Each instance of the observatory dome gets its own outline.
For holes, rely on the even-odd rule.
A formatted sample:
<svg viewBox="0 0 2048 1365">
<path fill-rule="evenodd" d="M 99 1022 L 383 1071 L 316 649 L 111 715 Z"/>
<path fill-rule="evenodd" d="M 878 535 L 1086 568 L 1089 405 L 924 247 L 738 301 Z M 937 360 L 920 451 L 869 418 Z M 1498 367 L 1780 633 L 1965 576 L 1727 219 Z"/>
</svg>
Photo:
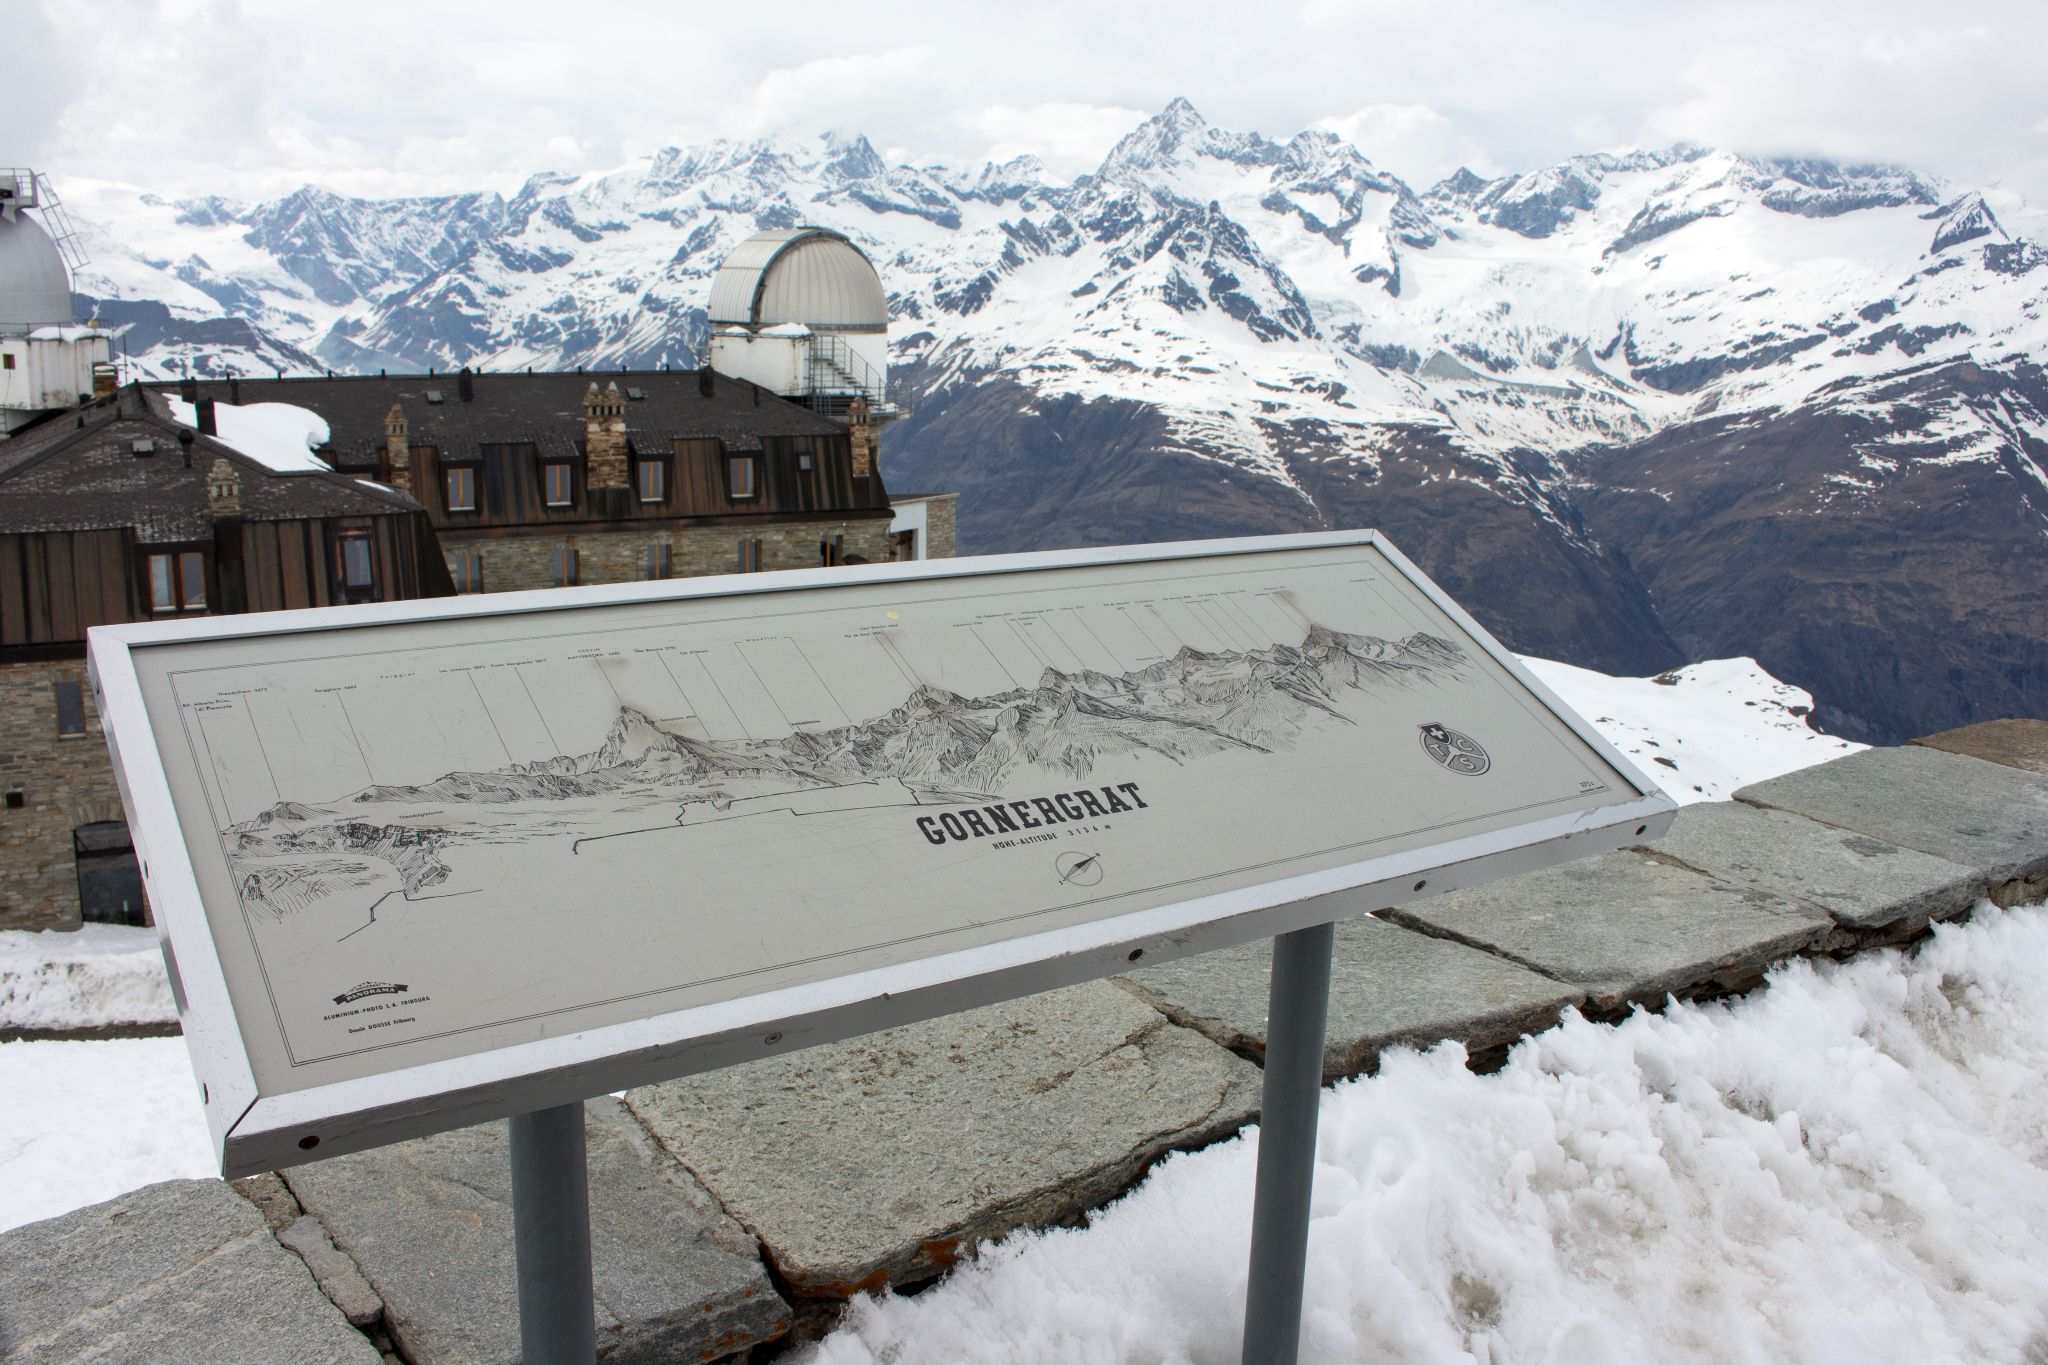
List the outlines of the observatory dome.
<svg viewBox="0 0 2048 1365">
<path fill-rule="evenodd" d="M 735 246 L 713 278 L 708 312 L 712 326 L 736 325 L 753 328 L 796 322 L 821 331 L 885 333 L 888 324 L 887 299 L 877 272 L 865 254 L 843 235 L 817 226 L 758 233 Z"/>
<path fill-rule="evenodd" d="M 0 331 L 19 331 L 42 326 L 71 324 L 75 319 L 68 272 L 59 247 L 33 219 L 17 213 L 0 215 Z"/>
</svg>

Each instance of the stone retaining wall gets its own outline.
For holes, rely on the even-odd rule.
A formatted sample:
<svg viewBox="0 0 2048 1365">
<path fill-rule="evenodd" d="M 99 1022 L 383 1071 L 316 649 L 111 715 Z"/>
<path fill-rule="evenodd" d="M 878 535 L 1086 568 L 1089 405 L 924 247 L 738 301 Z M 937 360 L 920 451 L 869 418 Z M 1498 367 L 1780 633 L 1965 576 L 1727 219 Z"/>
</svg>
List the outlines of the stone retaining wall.
<svg viewBox="0 0 2048 1365">
<path fill-rule="evenodd" d="M 739 546 L 744 539 L 757 542 L 759 571 L 821 567 L 820 542 L 841 536 L 843 554 L 881 563 L 892 557 L 888 522 L 882 518 L 851 521 L 768 521 L 670 529 L 630 529 L 512 537 L 465 536 L 444 531 L 440 541 L 452 574 L 459 574 L 463 555 L 479 555 L 483 591 L 492 592 L 561 587 L 559 552 L 568 547 L 577 551 L 577 585 L 589 585 L 646 580 L 650 546 L 669 548 L 669 578 L 682 578 L 740 572 Z"/>
<path fill-rule="evenodd" d="M 991 1236 L 1074 1221 L 1132 1186 L 1164 1152 L 1209 1144 L 1256 1120 L 1269 948 L 1260 943 L 640 1091 L 587 1106 L 600 1356 L 612 1362 L 729 1358 L 821 1329 L 853 1292 L 928 1282 Z M 1458 1039 L 1481 1067 L 1571 1006 L 1596 1015 L 1747 989 L 1783 959 L 1903 943 L 1985 899 L 2008 906 L 2048 898 L 2048 722 L 1999 722 L 1837 760 L 1747 788 L 1731 803 L 1687 807 L 1658 844 L 1455 893 L 1340 925 L 1324 1071 L 1328 1080 L 1372 1071 L 1386 1048 Z M 41 1362 L 91 1359 L 408 1361 L 415 1365 L 510 1361 L 518 1356 L 503 1124 L 491 1124 L 240 1182 L 175 1181 L 0 1236 L 0 1355 Z M 263 1314 L 227 1312 L 261 1284 Z"/>
<path fill-rule="evenodd" d="M 80 825 L 125 819 L 83 658 L 0 665 L 0 792 L 21 792 L 21 805 L 0 808 L 0 929 L 71 928 L 81 923 L 72 833 Z M 84 711 L 84 734 L 73 737 L 59 737 L 56 688 L 58 682 L 78 684 Z"/>
</svg>

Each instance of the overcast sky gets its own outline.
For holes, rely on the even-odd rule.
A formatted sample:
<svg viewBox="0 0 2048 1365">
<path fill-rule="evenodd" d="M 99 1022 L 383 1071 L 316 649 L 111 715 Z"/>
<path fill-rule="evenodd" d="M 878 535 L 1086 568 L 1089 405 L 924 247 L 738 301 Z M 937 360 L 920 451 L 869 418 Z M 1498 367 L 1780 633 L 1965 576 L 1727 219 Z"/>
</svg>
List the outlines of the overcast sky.
<svg viewBox="0 0 2048 1365">
<path fill-rule="evenodd" d="M 1121 133 L 1180 94 L 1214 123 L 1284 137 L 1315 123 L 1340 128 L 1378 163 L 1423 186 L 1465 163 L 1484 172 L 1528 169 L 1581 151 L 1686 140 L 1745 151 L 1895 161 L 2048 206 L 2048 0 L 1824 2 L 1820 0 L 1289 0 L 1285 3 L 1050 3 L 686 4 L 497 0 L 493 3 L 246 3 L 241 0 L 0 0 L 0 50 L 6 53 L 0 164 L 30 164 L 57 176 L 123 181 L 168 194 L 274 195 L 309 181 L 364 195 L 515 186 L 533 171 L 609 169 L 662 146 L 718 136 L 863 131 L 890 159 L 963 161 L 1035 151 L 1063 175 L 1090 169 Z"/>
</svg>

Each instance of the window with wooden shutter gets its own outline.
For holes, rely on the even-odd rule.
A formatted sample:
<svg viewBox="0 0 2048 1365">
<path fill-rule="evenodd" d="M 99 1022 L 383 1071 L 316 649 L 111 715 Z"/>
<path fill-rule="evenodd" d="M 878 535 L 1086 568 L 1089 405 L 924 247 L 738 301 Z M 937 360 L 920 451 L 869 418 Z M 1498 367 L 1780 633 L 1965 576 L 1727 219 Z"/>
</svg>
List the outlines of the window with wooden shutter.
<svg viewBox="0 0 2048 1365">
<path fill-rule="evenodd" d="M 730 497 L 735 500 L 750 499 L 757 497 L 757 460 L 751 456 L 734 456 L 728 462 L 728 487 Z"/>
<path fill-rule="evenodd" d="M 658 503 L 666 500 L 666 465 L 658 460 L 643 459 L 637 463 L 635 473 L 636 486 L 639 500 L 644 503 Z"/>
</svg>

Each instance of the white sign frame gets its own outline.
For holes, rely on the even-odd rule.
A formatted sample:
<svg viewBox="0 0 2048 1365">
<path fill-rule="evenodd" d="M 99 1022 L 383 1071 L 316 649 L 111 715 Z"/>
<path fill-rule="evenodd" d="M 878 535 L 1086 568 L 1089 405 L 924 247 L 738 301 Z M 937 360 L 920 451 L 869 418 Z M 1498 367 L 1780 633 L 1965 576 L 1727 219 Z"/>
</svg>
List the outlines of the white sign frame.
<svg viewBox="0 0 2048 1365">
<path fill-rule="evenodd" d="M 221 1170 L 230 1179 L 714 1069 L 1116 974 L 1130 968 L 1288 932 L 1652 839 L 1668 828 L 1676 804 L 1375 531 L 1344 531 L 674 580 L 104 627 L 89 631 L 93 685 Z M 726 597 L 921 579 L 943 579 L 1359 545 L 1373 548 L 1634 789 L 1634 797 L 1578 815 L 1556 816 L 1313 873 L 829 979 L 269 1097 L 260 1098 L 147 713 L 132 652 L 159 645 L 704 597 Z"/>
</svg>

